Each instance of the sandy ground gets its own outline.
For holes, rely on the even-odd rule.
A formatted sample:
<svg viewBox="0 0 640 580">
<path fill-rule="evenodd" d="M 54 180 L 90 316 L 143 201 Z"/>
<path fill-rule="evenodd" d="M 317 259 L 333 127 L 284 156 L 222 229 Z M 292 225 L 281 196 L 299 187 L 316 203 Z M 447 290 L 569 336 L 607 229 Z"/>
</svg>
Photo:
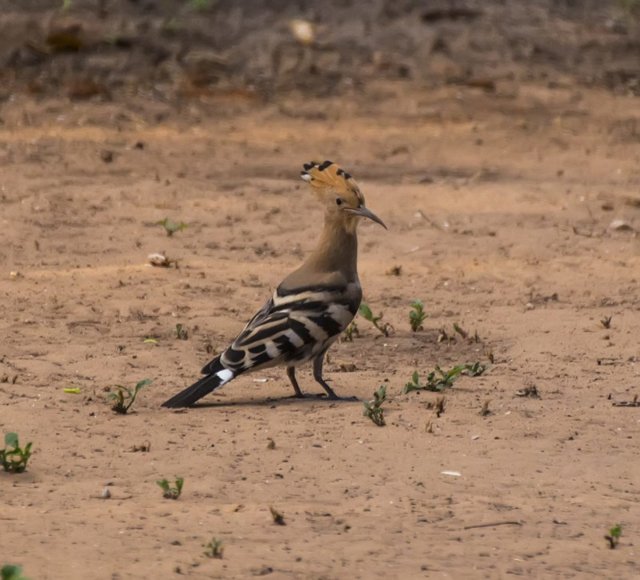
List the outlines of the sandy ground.
<svg viewBox="0 0 640 580">
<path fill-rule="evenodd" d="M 20 100 L 5 103 L 0 131 L 0 432 L 16 431 L 35 448 L 26 474 L 0 474 L 0 563 L 19 563 L 30 579 L 237 578 L 266 575 L 272 578 L 639 578 L 640 409 L 612 405 L 639 395 L 640 248 L 640 101 L 568 85 L 501 87 L 492 95 L 473 88 L 412 89 L 388 81 L 338 100 L 289 100 L 266 106 L 215 99 L 190 105 L 158 124 L 148 102 L 125 110 L 113 103 Z M 359 318 L 360 338 L 334 346 L 325 372 L 338 392 L 367 400 L 380 384 L 387 384 L 386 427 L 377 427 L 362 415 L 362 403 L 294 399 L 283 371 L 276 369 L 242 377 L 195 408 L 177 413 L 159 408 L 162 401 L 197 378 L 200 367 L 229 342 L 279 281 L 313 246 L 322 215 L 298 175 L 301 164 L 313 158 L 338 160 L 359 180 L 370 206 L 390 228 L 361 227 L 360 272 L 368 304 L 396 329 L 387 339 Z M 446 393 L 446 410 L 439 418 L 429 406 L 437 394 L 401 392 L 412 373 L 477 361 L 489 365 L 483 377 L 462 377 Z M 105 396 L 117 383 L 131 386 L 143 378 L 153 379 L 128 416 L 113 414 Z M 408 322 L 409 303 L 422 298 L 428 313 L 424 331 L 411 333 Z M 184 494 L 176 501 L 163 499 L 156 479 L 184 477 Z M 179 267 L 152 268 L 146 255 L 163 250 Z M 618 549 L 610 550 L 603 536 L 617 522 L 624 528 Z M 207 558 L 202 547 L 214 537 L 223 541 L 224 558 Z M 157 222 L 166 217 L 189 224 L 170 238 Z M 303 391 L 320 393 L 307 370 L 300 374 Z M 269 507 L 284 513 L 285 526 L 274 525 Z M 463 340 L 453 329 L 455 322 L 479 340 Z M 518 396 L 519 390 L 536 386 L 540 398 Z M 176 323 L 188 329 L 188 340 L 176 339 Z M 625 229 L 610 229 L 613 220 L 624 220 Z M 455 340 L 437 342 L 442 329 Z M 149 452 L 132 451 L 148 442 Z M 100 499 L 106 485 L 112 499 Z"/>
</svg>

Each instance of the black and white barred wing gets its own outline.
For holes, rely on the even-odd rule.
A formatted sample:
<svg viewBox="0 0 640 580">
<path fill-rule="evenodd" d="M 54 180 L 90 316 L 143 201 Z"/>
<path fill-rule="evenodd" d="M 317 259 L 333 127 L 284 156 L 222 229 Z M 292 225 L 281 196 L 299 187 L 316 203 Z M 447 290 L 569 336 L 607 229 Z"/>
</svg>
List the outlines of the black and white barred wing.
<svg viewBox="0 0 640 580">
<path fill-rule="evenodd" d="M 296 366 L 319 355 L 334 341 L 353 319 L 360 303 L 361 295 L 359 284 L 346 284 L 341 286 L 298 289 L 294 291 L 277 290 L 272 298 L 256 313 L 230 347 L 203 368 L 204 377 L 167 401 L 162 405 L 171 408 L 190 406 L 207 394 L 227 383 L 244 372 L 284 363 L 288 366 Z"/>
<path fill-rule="evenodd" d="M 359 293 L 346 285 L 341 287 L 325 288 L 312 288 L 283 293 L 279 290 L 275 292 L 273 297 L 249 323 L 228 349 L 221 355 L 220 362 L 235 375 L 253 369 L 266 367 L 282 363 L 294 366 L 315 357 L 329 346 L 349 324 L 355 315 L 359 302 Z M 210 372 L 207 366 L 203 372 Z"/>
</svg>

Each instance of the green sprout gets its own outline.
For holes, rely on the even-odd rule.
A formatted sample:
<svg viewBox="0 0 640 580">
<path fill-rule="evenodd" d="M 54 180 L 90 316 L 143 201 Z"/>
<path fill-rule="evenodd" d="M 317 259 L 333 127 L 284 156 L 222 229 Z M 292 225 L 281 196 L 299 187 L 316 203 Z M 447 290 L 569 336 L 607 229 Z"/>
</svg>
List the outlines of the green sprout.
<svg viewBox="0 0 640 580">
<path fill-rule="evenodd" d="M 134 403 L 140 390 L 144 387 L 152 383 L 152 379 L 145 379 L 138 382 L 133 389 L 120 385 L 116 385 L 115 387 L 117 391 L 109 393 L 109 398 L 114 401 L 112 408 L 113 411 L 120 414 L 127 414 L 127 413 Z"/>
<path fill-rule="evenodd" d="M 22 570 L 21 566 L 13 565 L 8 564 L 3 566 L 0 570 L 0 580 L 29 580 L 24 576 L 22 574 Z"/>
<path fill-rule="evenodd" d="M 454 323 L 453 326 L 454 331 L 462 337 L 462 339 L 466 339 L 469 337 L 469 333 L 461 327 L 458 323 Z"/>
<path fill-rule="evenodd" d="M 473 336 L 463 328 L 457 322 L 453 322 L 453 329 L 454 335 L 447 334 L 447 331 L 443 328 L 440 329 L 440 334 L 438 337 L 438 342 L 455 342 L 456 340 L 455 334 L 459 334 L 461 339 L 467 341 L 476 343 L 480 342 L 480 336 L 477 330 L 473 332 Z"/>
<path fill-rule="evenodd" d="M 424 311 L 424 305 L 422 301 L 418 299 L 411 303 L 411 310 L 409 313 L 409 318 L 410 326 L 413 332 L 416 332 L 423 329 L 423 323 L 426 317 L 426 313 Z"/>
<path fill-rule="evenodd" d="M 180 323 L 177 323 L 175 329 L 175 334 L 177 339 L 180 340 L 188 340 L 189 336 L 189 334 L 187 328 L 185 327 Z"/>
<path fill-rule="evenodd" d="M 27 443 L 24 448 L 20 448 L 18 434 L 14 432 L 5 433 L 5 448 L 0 451 L 0 462 L 5 472 L 20 473 L 25 472 L 31 453 L 32 442 Z"/>
<path fill-rule="evenodd" d="M 480 376 L 484 373 L 487 367 L 478 361 L 474 362 L 476 363 L 462 365 L 464 366 L 462 374 L 472 377 Z"/>
<path fill-rule="evenodd" d="M 222 559 L 224 550 L 223 545 L 223 541 L 214 537 L 210 542 L 204 545 L 205 548 L 204 555 L 210 558 Z"/>
<path fill-rule="evenodd" d="M 349 325 L 344 331 L 342 340 L 345 342 L 353 342 L 354 337 L 358 337 L 360 336 L 358 327 L 355 321 L 352 321 Z"/>
<path fill-rule="evenodd" d="M 479 362 L 470 364 L 457 365 L 447 371 L 443 371 L 438 365 L 427 375 L 426 384 L 421 384 L 418 371 L 414 371 L 411 381 L 406 383 L 403 390 L 404 394 L 414 391 L 419 391 L 423 390 L 427 391 L 440 392 L 452 386 L 454 382 L 459 376 L 463 374 L 474 377 L 480 376 L 487 368 Z"/>
<path fill-rule="evenodd" d="M 440 418 L 441 415 L 444 414 L 446 407 L 446 400 L 445 396 L 440 396 L 435 399 L 435 401 L 431 401 L 427 402 L 426 407 L 428 409 L 433 409 L 435 412 L 436 418 Z"/>
<path fill-rule="evenodd" d="M 164 228 L 167 236 L 171 237 L 175 233 L 183 230 L 188 227 L 186 223 L 182 222 L 175 222 L 168 217 L 163 220 L 158 221 L 156 225 L 162 225 Z"/>
<path fill-rule="evenodd" d="M 164 498 L 176 500 L 180 497 L 184 483 L 184 478 L 180 477 L 176 477 L 175 481 L 172 487 L 167 479 L 157 480 L 156 482 L 158 486 L 162 489 Z"/>
<path fill-rule="evenodd" d="M 609 543 L 610 549 L 614 549 L 618 546 L 620 538 L 622 534 L 622 528 L 621 524 L 617 524 L 609 529 L 609 534 L 604 536 Z"/>
<path fill-rule="evenodd" d="M 385 426 L 384 411 L 382 405 L 386 399 L 386 389 L 385 385 L 381 385 L 374 393 L 374 398 L 371 400 L 363 403 L 364 407 L 363 416 L 367 417 L 375 424 L 379 426 Z"/>
<path fill-rule="evenodd" d="M 272 507 L 270 506 L 269 508 L 274 524 L 283 526 L 286 525 L 285 519 L 284 518 L 284 514 L 283 514 Z"/>
<path fill-rule="evenodd" d="M 386 337 L 390 336 L 394 329 L 391 324 L 387 323 L 380 323 L 383 317 L 382 312 L 379 316 L 374 315 L 370 307 L 366 303 L 362 303 L 359 308 L 359 314 L 368 321 L 372 323 L 375 328 L 384 336 Z"/>
</svg>

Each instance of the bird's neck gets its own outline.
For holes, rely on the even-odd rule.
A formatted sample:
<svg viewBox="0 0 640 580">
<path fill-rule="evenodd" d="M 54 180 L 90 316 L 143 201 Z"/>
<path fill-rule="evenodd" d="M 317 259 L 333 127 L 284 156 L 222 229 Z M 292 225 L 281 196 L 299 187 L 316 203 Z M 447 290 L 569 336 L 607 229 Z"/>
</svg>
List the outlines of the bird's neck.
<svg viewBox="0 0 640 580">
<path fill-rule="evenodd" d="M 315 249 L 307 259 L 306 265 L 317 271 L 330 272 L 340 271 L 348 281 L 357 281 L 357 237 L 355 220 L 351 221 L 333 219 L 326 217 L 322 233 Z"/>
</svg>

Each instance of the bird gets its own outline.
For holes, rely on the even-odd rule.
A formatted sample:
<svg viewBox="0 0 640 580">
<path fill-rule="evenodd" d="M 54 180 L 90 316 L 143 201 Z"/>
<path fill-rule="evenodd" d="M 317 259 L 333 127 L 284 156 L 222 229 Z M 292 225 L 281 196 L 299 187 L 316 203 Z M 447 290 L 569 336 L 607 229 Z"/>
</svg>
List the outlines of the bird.
<svg viewBox="0 0 640 580">
<path fill-rule="evenodd" d="M 300 177 L 308 183 L 324 210 L 324 226 L 316 247 L 302 264 L 282 281 L 264 305 L 249 321 L 229 347 L 202 368 L 203 377 L 162 404 L 166 408 L 189 407 L 205 396 L 245 373 L 279 365 L 284 366 L 296 397 L 304 397 L 295 374 L 296 368 L 305 363 L 312 362 L 314 380 L 322 386 L 328 399 L 335 400 L 340 398 L 323 378 L 323 363 L 326 352 L 348 326 L 358 311 L 363 296 L 357 270 L 357 225 L 363 218 L 377 223 L 387 229 L 386 224 L 365 205 L 365 198 L 353 177 L 334 162 L 328 160 L 321 163 L 312 161 L 303 165 Z"/>
</svg>

